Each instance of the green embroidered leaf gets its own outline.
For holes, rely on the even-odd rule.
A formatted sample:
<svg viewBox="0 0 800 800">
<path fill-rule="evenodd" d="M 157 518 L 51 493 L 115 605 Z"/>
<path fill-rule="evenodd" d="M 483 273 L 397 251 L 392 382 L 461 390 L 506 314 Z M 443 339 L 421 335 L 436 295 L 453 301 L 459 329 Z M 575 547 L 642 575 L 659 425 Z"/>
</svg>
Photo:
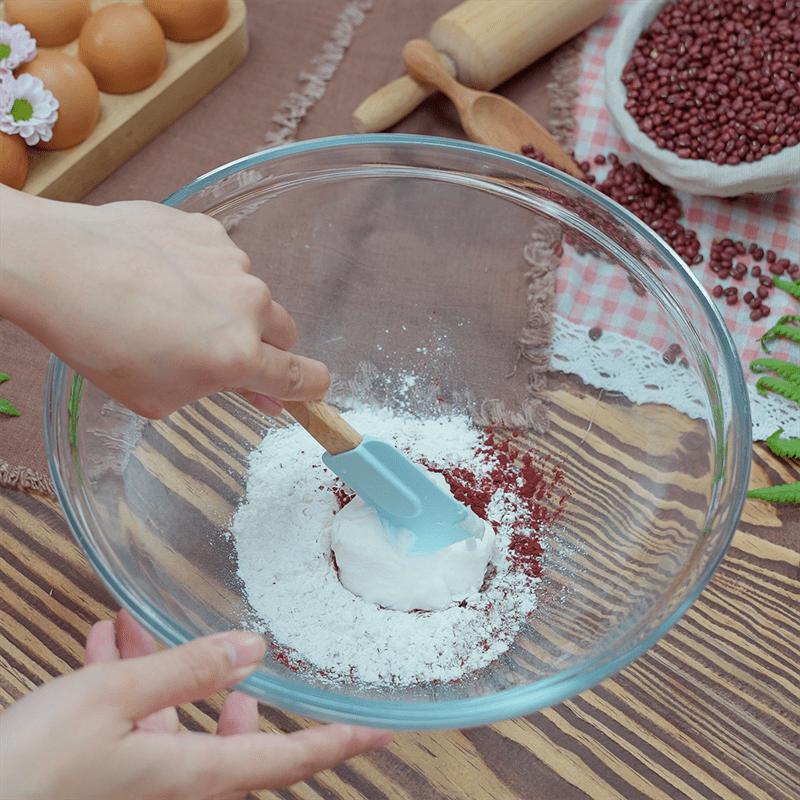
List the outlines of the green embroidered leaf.
<svg viewBox="0 0 800 800">
<path fill-rule="evenodd" d="M 800 280 L 788 281 L 781 279 L 777 276 L 773 276 L 773 281 L 774 285 L 784 290 L 797 299 L 800 300 Z"/>
<path fill-rule="evenodd" d="M 5 414 L 9 416 L 20 416 L 20 412 L 15 406 L 6 399 L 0 398 L 0 413 Z"/>
<path fill-rule="evenodd" d="M 784 379 L 773 376 L 763 376 L 757 381 L 756 388 L 761 395 L 767 395 L 768 391 L 772 391 L 800 404 L 800 385 L 791 382 Z"/>
<path fill-rule="evenodd" d="M 4 373 L 0 373 L 0 383 L 1 383 L 10 379 L 10 376 Z"/>
<path fill-rule="evenodd" d="M 763 372 L 769 370 L 776 372 L 787 380 L 791 382 L 800 384 L 800 366 L 784 360 L 773 358 L 761 358 L 751 362 L 750 367 L 753 372 Z"/>
<path fill-rule="evenodd" d="M 751 490 L 746 493 L 748 497 L 765 500 L 770 502 L 785 503 L 800 503 L 800 481 L 794 483 L 770 486 Z"/>
<path fill-rule="evenodd" d="M 773 453 L 779 457 L 800 459 L 800 438 L 796 437 L 788 439 L 781 439 L 780 436 L 783 431 L 782 427 L 768 437 L 765 441 Z"/>
<path fill-rule="evenodd" d="M 769 353 L 766 343 L 780 337 L 787 338 L 795 342 L 800 344 L 800 316 L 794 315 L 787 315 L 780 318 L 777 323 L 764 334 L 759 340 L 764 351 Z"/>
</svg>

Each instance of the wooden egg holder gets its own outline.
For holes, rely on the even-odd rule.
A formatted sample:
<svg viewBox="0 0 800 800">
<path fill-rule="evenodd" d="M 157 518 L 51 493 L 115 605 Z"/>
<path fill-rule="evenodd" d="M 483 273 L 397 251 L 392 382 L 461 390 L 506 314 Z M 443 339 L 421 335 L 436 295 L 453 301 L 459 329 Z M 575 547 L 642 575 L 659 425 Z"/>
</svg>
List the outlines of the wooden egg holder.
<svg viewBox="0 0 800 800">
<path fill-rule="evenodd" d="M 100 92 L 100 115 L 97 126 L 84 142 L 68 150 L 48 151 L 30 148 L 31 163 L 24 189 L 28 193 L 54 199 L 72 201 L 80 199 L 180 117 L 227 77 L 243 62 L 248 50 L 245 0 L 228 0 L 229 14 L 225 26 L 211 37 L 194 43 L 184 44 L 167 40 L 167 58 L 165 70 L 154 84 L 136 93 L 117 95 Z M 76 40 L 61 48 L 65 53 L 77 57 L 78 44 Z M 92 0 L 92 11 L 115 0 Z"/>
</svg>

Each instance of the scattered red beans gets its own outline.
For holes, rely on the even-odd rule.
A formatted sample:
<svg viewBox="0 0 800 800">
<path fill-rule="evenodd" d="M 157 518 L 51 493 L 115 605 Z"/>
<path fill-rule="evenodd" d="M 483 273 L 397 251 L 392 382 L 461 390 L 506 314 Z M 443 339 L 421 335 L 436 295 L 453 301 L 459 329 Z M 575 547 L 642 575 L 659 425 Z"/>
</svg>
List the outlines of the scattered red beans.
<svg viewBox="0 0 800 800">
<path fill-rule="evenodd" d="M 675 0 L 666 4 L 647 30 L 642 32 L 621 75 L 628 97 L 625 107 L 658 148 L 673 150 L 678 157 L 731 165 L 758 160 L 800 143 L 800 64 L 800 0 Z"/>
<path fill-rule="evenodd" d="M 703 262 L 703 257 L 699 252 L 700 244 L 695 232 L 684 228 L 678 221 L 683 213 L 681 204 L 674 192 L 651 176 L 636 163 L 623 165 L 616 154 L 612 153 L 607 157 L 600 154 L 579 164 L 586 175 L 586 182 L 594 182 L 595 176 L 588 173 L 592 165 L 612 164 L 607 176 L 596 188 L 628 209 L 668 241 L 688 265 L 692 266 Z M 743 281 L 748 275 L 747 257 L 751 257 L 752 263 L 765 258 L 765 250 L 754 241 L 748 247 L 741 241 L 725 238 L 712 243 L 709 259 L 709 268 L 721 280 Z M 750 319 L 756 321 L 770 314 L 770 308 L 762 303 L 774 286 L 772 279 L 764 275 L 760 266 L 754 263 L 750 269 L 750 276 L 758 280 L 757 292 L 747 291 L 740 298 L 751 308 Z M 800 264 L 791 262 L 788 258 L 779 258 L 773 250 L 766 250 L 766 258 L 769 272 L 778 276 L 787 272 L 792 276 L 800 270 Z M 738 304 L 740 299 L 737 287 L 716 284 L 711 290 L 712 297 L 723 298 L 731 306 Z M 541 151 L 531 145 L 522 145 L 521 154 L 555 167 Z M 673 364 L 681 351 L 679 345 L 673 344 L 663 355 L 666 363 Z M 633 290 L 642 297 L 647 293 L 638 278 L 627 276 Z M 589 332 L 589 337 L 595 341 L 602 335 L 602 328 L 594 327 Z M 800 27 L 796 37 L 800 49 Z M 558 255 L 564 252 L 559 244 Z"/>
<path fill-rule="evenodd" d="M 699 253 L 700 245 L 696 232 L 686 229 L 677 221 L 682 217 L 683 211 L 681 204 L 675 192 L 655 179 L 636 163 L 622 164 L 613 153 L 609 157 L 612 166 L 605 179 L 597 185 L 598 190 L 605 194 L 629 210 L 669 243 L 688 265 L 700 263 L 703 259 Z"/>
</svg>

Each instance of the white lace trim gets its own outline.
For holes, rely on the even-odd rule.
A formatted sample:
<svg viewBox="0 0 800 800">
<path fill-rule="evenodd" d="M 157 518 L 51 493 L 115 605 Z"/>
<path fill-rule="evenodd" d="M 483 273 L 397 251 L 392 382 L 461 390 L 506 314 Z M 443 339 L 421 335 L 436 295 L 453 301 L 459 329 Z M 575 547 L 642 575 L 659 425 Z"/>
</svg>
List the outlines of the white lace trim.
<svg viewBox="0 0 800 800">
<path fill-rule="evenodd" d="M 554 321 L 551 362 L 554 368 L 578 376 L 587 384 L 606 391 L 621 393 L 632 402 L 639 404 L 650 402 L 669 405 L 692 418 L 710 418 L 711 411 L 705 389 L 694 371 L 682 368 L 680 363 L 665 364 L 661 352 L 643 343 L 606 330 L 596 342 L 588 336 L 589 327 L 572 323 L 555 314 Z M 782 438 L 800 437 L 800 405 L 773 393 L 763 396 L 748 382 L 752 421 L 752 441 L 762 441 L 781 427 L 783 430 Z"/>
<path fill-rule="evenodd" d="M 665 364 L 661 352 L 643 343 L 606 330 L 596 342 L 589 338 L 589 327 L 569 322 L 555 314 L 551 362 L 554 368 L 578 376 L 587 384 L 606 391 L 621 393 L 632 402 L 639 404 L 650 402 L 669 405 L 692 418 L 709 418 L 711 412 L 705 389 L 694 371 L 682 368 L 679 363 Z M 800 405 L 773 393 L 761 395 L 753 384 L 747 384 L 752 420 L 752 441 L 762 441 L 779 429 L 783 429 L 782 438 L 800 437 Z"/>
<path fill-rule="evenodd" d="M 554 321 L 551 362 L 554 368 L 576 375 L 586 383 L 599 389 L 622 394 L 635 404 L 655 403 L 668 405 L 694 419 L 707 418 L 710 413 L 708 397 L 696 374 L 678 363 L 666 364 L 663 359 L 663 353 L 644 343 L 607 330 L 594 342 L 589 336 L 589 327 L 570 322 L 554 313 Z"/>
<path fill-rule="evenodd" d="M 765 396 L 760 395 L 754 385 L 748 384 L 748 392 L 750 399 L 753 432 L 752 441 L 762 441 L 779 429 L 784 429 L 781 438 L 793 438 L 800 437 L 800 405 L 781 396 L 770 392 Z"/>
</svg>

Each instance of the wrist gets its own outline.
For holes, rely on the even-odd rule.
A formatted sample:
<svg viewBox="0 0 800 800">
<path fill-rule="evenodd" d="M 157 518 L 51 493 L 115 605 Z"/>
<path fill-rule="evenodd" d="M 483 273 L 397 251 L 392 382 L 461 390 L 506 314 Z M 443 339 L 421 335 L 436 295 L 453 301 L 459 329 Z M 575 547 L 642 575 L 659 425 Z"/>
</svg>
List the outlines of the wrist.
<svg viewBox="0 0 800 800">
<path fill-rule="evenodd" d="M 0 314 L 39 338 L 43 315 L 52 310 L 46 300 L 48 290 L 54 290 L 52 277 L 59 264 L 58 247 L 70 225 L 75 226 L 78 215 L 70 204 L 33 196 L 0 184 Z"/>
</svg>

